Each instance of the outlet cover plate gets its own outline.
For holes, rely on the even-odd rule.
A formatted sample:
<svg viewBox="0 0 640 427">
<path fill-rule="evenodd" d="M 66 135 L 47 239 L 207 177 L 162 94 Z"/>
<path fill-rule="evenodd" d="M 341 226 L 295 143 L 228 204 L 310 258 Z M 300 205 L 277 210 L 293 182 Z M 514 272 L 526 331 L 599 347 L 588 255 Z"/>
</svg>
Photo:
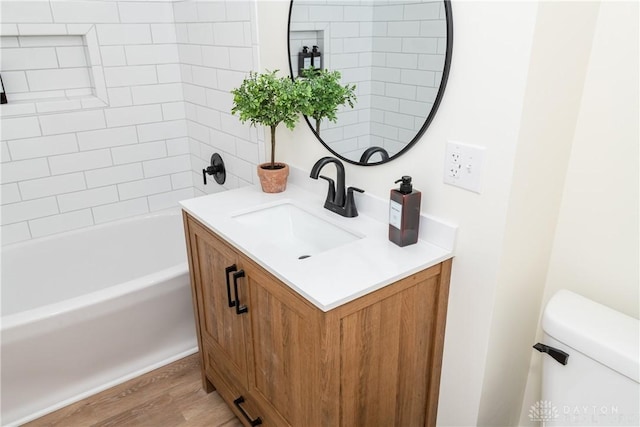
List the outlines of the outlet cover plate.
<svg viewBox="0 0 640 427">
<path fill-rule="evenodd" d="M 448 184 L 460 187 L 477 193 L 481 193 L 482 179 L 482 174 L 486 149 L 484 147 L 452 141 L 447 141 L 444 170 L 444 182 Z"/>
</svg>

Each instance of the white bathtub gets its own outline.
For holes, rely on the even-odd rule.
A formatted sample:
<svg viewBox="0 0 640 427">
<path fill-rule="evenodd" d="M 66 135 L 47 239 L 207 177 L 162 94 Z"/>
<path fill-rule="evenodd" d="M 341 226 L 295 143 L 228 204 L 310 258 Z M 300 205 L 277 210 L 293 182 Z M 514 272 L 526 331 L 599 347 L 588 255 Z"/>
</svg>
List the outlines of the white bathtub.
<svg viewBox="0 0 640 427">
<path fill-rule="evenodd" d="M 2 251 L 1 396 L 1 425 L 18 425 L 197 351 L 197 346 L 182 223 L 180 213 L 176 211 L 134 218 L 4 247 Z"/>
</svg>

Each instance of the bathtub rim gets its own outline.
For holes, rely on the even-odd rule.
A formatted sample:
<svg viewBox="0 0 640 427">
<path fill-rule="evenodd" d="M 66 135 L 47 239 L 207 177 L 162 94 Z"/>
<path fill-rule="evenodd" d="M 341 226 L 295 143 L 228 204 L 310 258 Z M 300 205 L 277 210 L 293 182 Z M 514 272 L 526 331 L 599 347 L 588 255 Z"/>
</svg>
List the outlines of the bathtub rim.
<svg viewBox="0 0 640 427">
<path fill-rule="evenodd" d="M 50 304 L 1 317 L 1 333 L 5 334 L 12 329 L 55 318 L 57 316 L 69 313 L 85 307 L 91 307 L 149 287 L 157 285 L 165 281 L 173 279 L 181 275 L 188 275 L 188 263 L 184 262 L 177 265 L 115 285 L 93 292 Z"/>
<path fill-rule="evenodd" d="M 183 274 L 189 275 L 188 261 L 184 261 L 167 268 L 98 290 L 61 301 L 6 315 L 0 313 L 0 333 L 3 334 L 12 329 L 53 318 L 59 315 L 65 314 L 81 308 L 94 306 L 101 302 L 112 300 L 128 293 L 132 293 L 177 277 Z M 74 235 L 91 230 L 107 228 L 125 223 L 163 216 L 180 216 L 181 212 L 180 208 L 171 208 L 165 210 L 139 215 L 105 223 L 64 232 L 3 246 L 2 250 L 14 248 L 19 248 L 40 242 L 54 239 L 64 235 Z"/>
<path fill-rule="evenodd" d="M 34 238 L 5 245 L 1 245 L 0 250 L 1 251 L 8 249 L 18 249 L 31 244 L 53 240 L 62 236 L 76 235 L 91 230 L 98 230 L 130 222 L 141 220 L 148 218 L 153 218 L 161 216 L 182 216 L 182 209 L 175 207 L 166 209 L 137 215 L 97 224 L 90 225 L 83 227 L 61 232 Z"/>
</svg>

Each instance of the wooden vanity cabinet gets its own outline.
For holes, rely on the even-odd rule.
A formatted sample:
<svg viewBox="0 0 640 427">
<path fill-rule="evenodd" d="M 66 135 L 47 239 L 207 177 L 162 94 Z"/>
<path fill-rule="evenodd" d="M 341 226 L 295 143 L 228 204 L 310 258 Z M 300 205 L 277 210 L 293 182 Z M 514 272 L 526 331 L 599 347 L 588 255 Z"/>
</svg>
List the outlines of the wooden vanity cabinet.
<svg viewBox="0 0 640 427">
<path fill-rule="evenodd" d="M 203 370 L 203 386 L 209 392 L 215 388 L 244 424 L 285 427 L 435 426 L 451 261 L 446 261 L 327 312 L 323 312 L 186 213 L 184 218 L 196 322 Z"/>
</svg>

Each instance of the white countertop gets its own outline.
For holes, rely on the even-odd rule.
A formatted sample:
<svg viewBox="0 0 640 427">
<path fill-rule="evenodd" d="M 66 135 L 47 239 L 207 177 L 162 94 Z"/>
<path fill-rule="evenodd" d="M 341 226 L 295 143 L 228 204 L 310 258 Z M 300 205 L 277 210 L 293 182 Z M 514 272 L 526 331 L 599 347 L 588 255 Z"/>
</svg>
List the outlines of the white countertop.
<svg viewBox="0 0 640 427">
<path fill-rule="evenodd" d="M 452 257 L 456 231 L 456 227 L 430 218 L 421 218 L 421 240 L 416 244 L 401 248 L 388 240 L 388 223 L 379 220 L 380 199 L 358 194 L 356 202 L 360 215 L 355 218 L 345 218 L 323 208 L 326 191 L 326 182 L 321 191 L 309 191 L 295 185 L 290 177 L 286 192 L 274 194 L 263 193 L 259 186 L 246 187 L 187 200 L 180 203 L 183 209 L 316 306 L 323 311 L 328 311 L 394 282 Z M 276 242 L 261 237 L 260 233 L 243 226 L 232 217 L 254 209 L 280 203 L 291 203 L 316 216 L 347 231 L 359 235 L 359 239 L 303 259 L 298 259 L 279 249 Z M 426 225 L 438 235 L 433 237 L 440 245 L 429 242 L 429 230 L 422 230 Z"/>
</svg>

